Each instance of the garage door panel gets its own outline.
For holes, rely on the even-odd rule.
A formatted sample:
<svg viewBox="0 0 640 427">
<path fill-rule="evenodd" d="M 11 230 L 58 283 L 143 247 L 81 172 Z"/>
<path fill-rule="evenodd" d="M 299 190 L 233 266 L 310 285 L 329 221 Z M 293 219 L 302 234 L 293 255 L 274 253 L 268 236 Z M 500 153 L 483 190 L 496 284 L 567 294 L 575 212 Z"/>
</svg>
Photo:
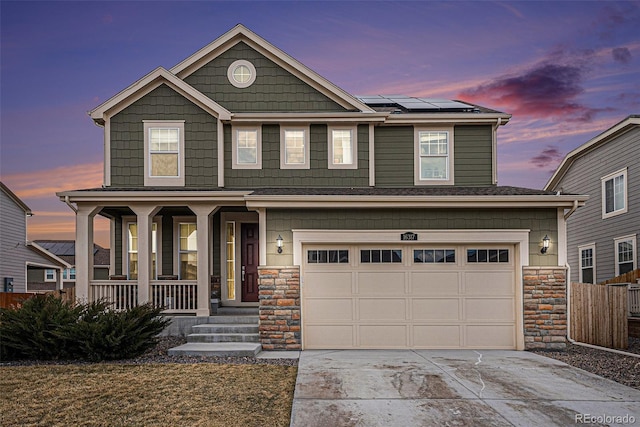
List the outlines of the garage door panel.
<svg viewBox="0 0 640 427">
<path fill-rule="evenodd" d="M 504 298 L 500 299 L 496 298 L 466 298 L 464 301 L 465 312 L 467 321 L 515 321 L 514 303 L 512 298 Z"/>
<path fill-rule="evenodd" d="M 359 272 L 357 275 L 357 293 L 362 296 L 381 296 L 385 295 L 390 296 L 405 295 L 405 272 Z"/>
<path fill-rule="evenodd" d="M 515 336 L 515 327 L 512 325 L 466 325 L 466 346 L 473 348 L 512 349 L 516 347 Z"/>
<path fill-rule="evenodd" d="M 412 312 L 412 318 L 419 321 L 424 320 L 459 320 L 460 316 L 460 301 L 456 298 L 433 298 L 429 299 L 425 298 L 414 298 L 411 300 Z"/>
<path fill-rule="evenodd" d="M 308 273 L 305 278 L 305 296 L 312 297 L 337 296 L 346 296 L 350 297 L 352 293 L 352 272 L 318 272 L 316 273 Z"/>
<path fill-rule="evenodd" d="M 374 298 L 361 298 L 357 300 L 359 317 L 360 320 L 391 320 L 404 321 L 407 319 L 406 310 L 406 303 L 405 299 Z"/>
<path fill-rule="evenodd" d="M 318 298 L 316 299 L 306 299 L 305 302 L 305 313 L 304 311 L 305 320 L 311 322 L 321 322 L 325 321 L 329 322 L 334 321 L 351 321 L 354 319 L 353 310 L 353 303 L 351 298 L 326 298 L 324 299 Z"/>
<path fill-rule="evenodd" d="M 358 329 L 360 341 L 360 346 L 366 348 L 405 348 L 408 346 L 407 337 L 407 325 L 360 325 Z"/>
<path fill-rule="evenodd" d="M 415 347 L 438 348 L 459 348 L 462 344 L 461 335 L 462 327 L 459 325 L 413 325 L 413 344 Z"/>
<path fill-rule="evenodd" d="M 354 334 L 354 327 L 351 325 L 308 325 L 305 329 L 305 337 L 306 347 L 310 349 L 330 349 L 353 348 Z"/>
<path fill-rule="evenodd" d="M 458 295 L 460 292 L 459 280 L 460 282 L 460 273 L 456 271 L 450 272 L 411 272 L 411 294 L 415 296 L 429 296 L 452 295 Z"/>
<path fill-rule="evenodd" d="M 513 282 L 514 282 L 513 271 L 469 271 L 464 273 L 465 290 L 464 291 L 465 295 L 499 295 L 501 296 L 514 294 Z"/>
</svg>

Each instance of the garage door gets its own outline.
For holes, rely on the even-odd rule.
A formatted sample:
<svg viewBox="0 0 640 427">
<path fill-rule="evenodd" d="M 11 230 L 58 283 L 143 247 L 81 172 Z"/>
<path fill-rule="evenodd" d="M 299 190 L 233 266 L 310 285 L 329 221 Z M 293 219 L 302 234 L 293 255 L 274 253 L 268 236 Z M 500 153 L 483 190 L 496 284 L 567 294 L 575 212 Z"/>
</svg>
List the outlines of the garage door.
<svg viewBox="0 0 640 427">
<path fill-rule="evenodd" d="M 302 296 L 303 344 L 305 349 L 392 348 L 467 348 L 516 349 L 516 309 L 514 245 L 415 245 L 360 245 L 304 246 Z"/>
</svg>

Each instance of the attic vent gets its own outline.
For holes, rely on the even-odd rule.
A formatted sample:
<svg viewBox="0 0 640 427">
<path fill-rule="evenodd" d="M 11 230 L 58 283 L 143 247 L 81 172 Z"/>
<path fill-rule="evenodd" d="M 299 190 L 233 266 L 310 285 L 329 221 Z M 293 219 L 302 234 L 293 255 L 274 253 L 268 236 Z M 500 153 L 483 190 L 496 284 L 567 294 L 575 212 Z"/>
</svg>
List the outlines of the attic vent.
<svg viewBox="0 0 640 427">
<path fill-rule="evenodd" d="M 245 88 L 251 86 L 254 82 L 256 78 L 256 70 L 251 62 L 244 60 L 236 60 L 229 66 L 227 74 L 229 82 L 234 86 L 238 88 Z"/>
</svg>

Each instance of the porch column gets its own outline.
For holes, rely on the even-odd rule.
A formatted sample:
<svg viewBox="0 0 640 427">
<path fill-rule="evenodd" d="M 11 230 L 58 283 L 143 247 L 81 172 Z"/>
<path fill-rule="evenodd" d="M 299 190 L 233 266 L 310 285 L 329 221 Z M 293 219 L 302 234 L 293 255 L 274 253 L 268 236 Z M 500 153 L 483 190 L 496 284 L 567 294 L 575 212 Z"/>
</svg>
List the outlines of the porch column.
<svg viewBox="0 0 640 427">
<path fill-rule="evenodd" d="M 81 301 L 88 302 L 90 294 L 89 291 L 90 281 L 93 280 L 93 254 L 94 232 L 94 217 L 102 208 L 94 205 L 78 204 L 76 215 L 75 261 L 76 265 L 76 298 Z M 59 276 L 63 276 L 61 270 Z"/>
<path fill-rule="evenodd" d="M 154 205 L 130 205 L 130 209 L 136 214 L 137 230 L 137 238 L 138 248 L 137 252 L 138 258 L 138 277 L 137 281 L 138 287 L 138 304 L 144 304 L 149 302 L 149 298 L 152 264 L 152 218 L 160 208 Z"/>
<path fill-rule="evenodd" d="M 210 312 L 210 259 L 212 258 L 210 250 L 211 222 L 211 216 L 218 208 L 217 206 L 207 205 L 189 205 L 188 207 L 197 215 L 197 228 L 196 232 L 197 240 L 197 307 L 196 316 L 209 316 Z"/>
</svg>

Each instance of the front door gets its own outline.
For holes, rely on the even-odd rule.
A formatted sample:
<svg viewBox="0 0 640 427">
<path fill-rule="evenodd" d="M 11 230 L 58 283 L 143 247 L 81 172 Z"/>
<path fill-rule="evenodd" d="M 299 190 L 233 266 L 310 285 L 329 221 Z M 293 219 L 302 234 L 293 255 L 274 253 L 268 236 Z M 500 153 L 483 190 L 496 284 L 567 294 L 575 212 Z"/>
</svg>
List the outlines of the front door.
<svg viewBox="0 0 640 427">
<path fill-rule="evenodd" d="M 258 223 L 243 223 L 241 226 L 241 279 L 242 283 L 241 290 L 242 293 L 241 298 L 241 302 L 258 302 L 258 276 L 259 254 Z"/>
</svg>

